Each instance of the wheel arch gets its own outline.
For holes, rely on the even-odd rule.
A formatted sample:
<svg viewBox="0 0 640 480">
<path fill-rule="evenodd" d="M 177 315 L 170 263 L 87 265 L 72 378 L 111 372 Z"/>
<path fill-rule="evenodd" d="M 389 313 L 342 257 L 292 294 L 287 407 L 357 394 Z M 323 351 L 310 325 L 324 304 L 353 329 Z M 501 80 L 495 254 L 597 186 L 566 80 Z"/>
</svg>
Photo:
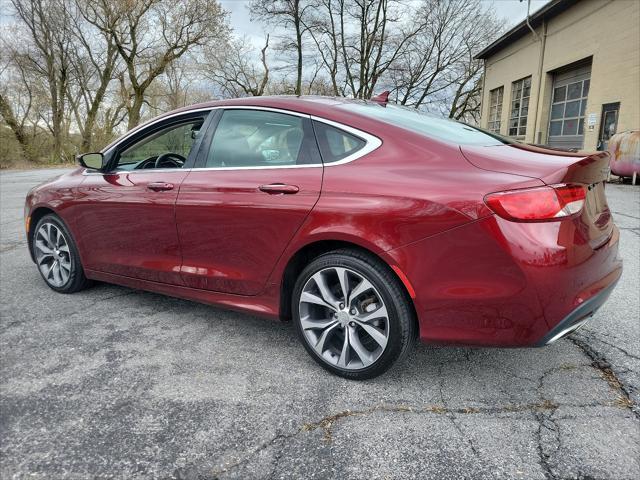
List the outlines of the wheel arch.
<svg viewBox="0 0 640 480">
<path fill-rule="evenodd" d="M 391 272 L 401 285 L 407 301 L 413 311 L 417 329 L 418 325 L 416 308 L 411 293 L 413 288 L 400 269 L 372 250 L 353 242 L 342 240 L 318 240 L 301 247 L 290 257 L 282 273 L 280 285 L 280 319 L 287 321 L 292 320 L 291 299 L 297 278 L 308 263 L 321 255 L 340 249 L 349 249 L 361 252 L 380 261 Z"/>
<path fill-rule="evenodd" d="M 56 211 L 49 207 L 45 206 L 39 206 L 32 210 L 30 214 L 28 229 L 26 233 L 29 253 L 33 262 L 35 260 L 32 247 L 33 239 L 35 228 L 40 219 L 49 214 L 53 214 L 60 218 L 60 215 Z"/>
</svg>

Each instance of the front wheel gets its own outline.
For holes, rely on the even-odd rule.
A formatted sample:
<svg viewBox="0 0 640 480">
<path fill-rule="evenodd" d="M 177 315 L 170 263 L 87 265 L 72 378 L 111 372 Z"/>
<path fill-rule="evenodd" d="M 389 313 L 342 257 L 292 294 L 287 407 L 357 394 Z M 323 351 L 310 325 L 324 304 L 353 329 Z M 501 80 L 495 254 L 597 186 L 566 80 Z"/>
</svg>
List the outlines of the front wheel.
<svg viewBox="0 0 640 480">
<path fill-rule="evenodd" d="M 61 293 L 73 293 L 87 287 L 89 282 L 85 277 L 76 245 L 69 231 L 62 221 L 55 214 L 48 214 L 41 218 L 35 227 L 32 242 L 33 257 L 38 267 L 40 274 L 50 288 Z"/>
<path fill-rule="evenodd" d="M 335 374 L 350 379 L 361 380 L 375 377 L 383 373 L 408 353 L 415 342 L 416 332 L 415 316 L 409 300 L 400 282 L 386 265 L 374 257 L 355 250 L 339 250 L 317 257 L 301 273 L 295 286 L 292 305 L 296 327 L 302 342 L 308 352 L 321 366 Z"/>
</svg>

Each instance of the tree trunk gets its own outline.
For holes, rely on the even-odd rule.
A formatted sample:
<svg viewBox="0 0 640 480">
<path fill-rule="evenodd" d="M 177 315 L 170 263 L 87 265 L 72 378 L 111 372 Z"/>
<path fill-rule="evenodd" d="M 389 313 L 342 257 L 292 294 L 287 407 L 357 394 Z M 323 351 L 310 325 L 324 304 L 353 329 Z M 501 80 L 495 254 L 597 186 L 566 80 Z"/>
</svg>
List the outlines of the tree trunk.
<svg viewBox="0 0 640 480">
<path fill-rule="evenodd" d="M 295 25 L 296 32 L 297 50 L 297 77 L 295 93 L 297 95 L 301 95 L 302 91 L 302 64 L 303 60 L 302 43 L 302 38 L 300 16 L 299 6 L 299 2 L 300 1 L 296 0 L 295 5 L 294 21 Z"/>
<path fill-rule="evenodd" d="M 90 110 L 87 115 L 82 134 L 81 153 L 90 153 L 92 149 L 93 131 L 94 130 L 97 111 L 97 108 L 96 111 Z"/>
<path fill-rule="evenodd" d="M 21 149 L 23 155 L 26 160 L 34 161 L 34 159 L 30 152 L 29 143 L 26 135 L 23 126 L 19 124 L 10 105 L 4 97 L 0 93 L 0 114 L 4 120 L 11 129 Z"/>
<path fill-rule="evenodd" d="M 141 111 L 144 101 L 144 91 L 135 91 L 133 103 L 128 110 L 128 128 L 129 130 L 133 128 L 139 124 L 141 115 Z"/>
</svg>

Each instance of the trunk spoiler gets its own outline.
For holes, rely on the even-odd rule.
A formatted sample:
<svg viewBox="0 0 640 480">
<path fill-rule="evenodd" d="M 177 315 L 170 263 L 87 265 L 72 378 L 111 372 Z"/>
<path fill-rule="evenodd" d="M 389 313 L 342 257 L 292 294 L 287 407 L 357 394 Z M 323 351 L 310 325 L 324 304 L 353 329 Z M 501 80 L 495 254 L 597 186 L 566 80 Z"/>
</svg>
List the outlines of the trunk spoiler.
<svg viewBox="0 0 640 480">
<path fill-rule="evenodd" d="M 598 152 L 581 158 L 581 159 L 548 175 L 541 178 L 542 181 L 547 184 L 564 183 L 579 183 L 589 185 L 595 184 L 604 181 L 609 177 L 610 171 L 610 156 L 608 152 Z"/>
</svg>

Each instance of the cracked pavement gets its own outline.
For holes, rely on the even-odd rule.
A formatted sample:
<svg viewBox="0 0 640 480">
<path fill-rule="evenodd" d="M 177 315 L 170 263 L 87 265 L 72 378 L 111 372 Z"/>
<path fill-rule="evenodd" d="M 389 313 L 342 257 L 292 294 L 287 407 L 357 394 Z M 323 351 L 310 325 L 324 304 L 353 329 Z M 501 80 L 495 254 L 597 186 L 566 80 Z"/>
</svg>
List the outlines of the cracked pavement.
<svg viewBox="0 0 640 480">
<path fill-rule="evenodd" d="M 1 208 L 0 257 L 0 478 L 177 478 L 210 479 L 296 478 L 573 479 L 640 479 L 640 187 L 607 184 L 609 203 L 621 232 L 621 253 L 625 261 L 623 278 L 607 303 L 585 327 L 571 337 L 544 349 L 481 349 L 419 345 L 407 361 L 380 378 L 359 383 L 337 378 L 319 368 L 299 344 L 291 325 L 102 283 L 75 295 L 59 295 L 46 287 L 28 256 L 23 231 L 22 210 L 25 193 L 32 186 L 58 173 L 55 169 L 0 173 Z"/>
</svg>

